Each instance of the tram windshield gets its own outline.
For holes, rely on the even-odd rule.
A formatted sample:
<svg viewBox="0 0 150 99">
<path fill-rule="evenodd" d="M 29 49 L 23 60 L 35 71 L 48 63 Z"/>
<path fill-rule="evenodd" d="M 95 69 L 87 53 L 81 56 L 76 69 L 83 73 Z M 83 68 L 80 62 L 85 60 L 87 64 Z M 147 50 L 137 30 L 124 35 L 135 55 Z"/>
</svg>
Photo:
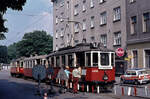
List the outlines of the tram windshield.
<svg viewBox="0 0 150 99">
<path fill-rule="evenodd" d="M 98 53 L 93 53 L 93 64 L 94 68 L 96 66 L 98 66 Z"/>
<path fill-rule="evenodd" d="M 101 59 L 100 58 L 101 62 L 101 65 L 104 66 L 109 66 L 110 62 L 109 64 L 110 60 L 109 62 L 109 53 L 100 53 Z"/>
<path fill-rule="evenodd" d="M 85 57 L 86 61 L 86 66 L 89 66 L 87 67 L 91 66 L 91 53 L 86 53 L 86 59 Z"/>
</svg>

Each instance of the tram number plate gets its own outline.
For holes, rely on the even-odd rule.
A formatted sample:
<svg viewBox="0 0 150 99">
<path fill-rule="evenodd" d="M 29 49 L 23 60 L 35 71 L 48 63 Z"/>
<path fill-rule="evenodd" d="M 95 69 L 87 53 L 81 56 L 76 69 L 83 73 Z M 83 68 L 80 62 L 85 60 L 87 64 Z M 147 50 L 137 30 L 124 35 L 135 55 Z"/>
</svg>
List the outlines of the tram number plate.
<svg viewBox="0 0 150 99">
<path fill-rule="evenodd" d="M 92 72 L 98 72 L 98 70 L 92 70 Z"/>
</svg>

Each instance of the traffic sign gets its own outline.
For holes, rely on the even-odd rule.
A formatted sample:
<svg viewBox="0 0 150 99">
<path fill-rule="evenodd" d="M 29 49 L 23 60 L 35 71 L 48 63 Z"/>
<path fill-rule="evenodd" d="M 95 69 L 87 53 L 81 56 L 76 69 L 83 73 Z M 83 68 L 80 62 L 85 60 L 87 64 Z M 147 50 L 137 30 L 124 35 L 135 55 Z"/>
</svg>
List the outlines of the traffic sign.
<svg viewBox="0 0 150 99">
<path fill-rule="evenodd" d="M 120 57 L 124 56 L 124 49 L 122 48 L 117 48 L 116 51 L 116 55 Z"/>
<path fill-rule="evenodd" d="M 32 74 L 34 78 L 34 79 L 39 80 L 44 80 L 42 79 L 46 78 L 46 68 L 45 67 L 41 65 L 36 65 L 38 66 L 34 66 L 32 70 Z"/>
</svg>

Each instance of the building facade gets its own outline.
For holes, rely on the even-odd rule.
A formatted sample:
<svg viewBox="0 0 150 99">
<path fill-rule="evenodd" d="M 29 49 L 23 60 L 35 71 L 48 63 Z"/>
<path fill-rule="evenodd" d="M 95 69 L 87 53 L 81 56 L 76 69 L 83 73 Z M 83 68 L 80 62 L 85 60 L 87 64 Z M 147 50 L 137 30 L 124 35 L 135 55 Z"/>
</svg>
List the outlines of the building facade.
<svg viewBox="0 0 150 99">
<path fill-rule="evenodd" d="M 127 42 L 128 56 L 130 56 L 129 64 L 130 64 L 128 68 L 150 68 L 150 8 L 149 3 L 150 5 L 150 0 L 128 0 L 130 1 L 126 2 L 127 14 Z"/>
<path fill-rule="evenodd" d="M 53 46 L 53 50 L 55 51 L 61 48 L 68 46 L 74 46 L 80 43 L 84 42 L 91 43 L 95 42 L 99 42 L 103 43 L 103 45 L 109 49 L 114 50 L 114 51 L 118 48 L 122 48 L 126 53 L 126 42 L 127 38 L 126 27 L 126 0 L 52 0 L 53 4 L 53 23 L 54 29 L 53 27 L 54 34 L 53 41 L 54 39 Z M 124 57 L 117 57 L 116 55 L 116 68 L 120 69 L 120 67 L 120 66 L 125 65 Z M 127 67 L 121 67 L 121 68 L 125 69 Z"/>
</svg>

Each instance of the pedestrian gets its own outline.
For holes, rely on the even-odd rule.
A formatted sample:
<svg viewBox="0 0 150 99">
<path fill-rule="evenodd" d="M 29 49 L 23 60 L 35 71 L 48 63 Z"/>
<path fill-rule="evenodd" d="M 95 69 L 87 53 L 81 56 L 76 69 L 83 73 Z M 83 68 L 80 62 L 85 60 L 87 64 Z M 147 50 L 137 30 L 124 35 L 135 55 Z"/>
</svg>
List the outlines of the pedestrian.
<svg viewBox="0 0 150 99">
<path fill-rule="evenodd" d="M 68 78 L 64 70 L 64 67 L 60 67 L 62 68 L 60 69 L 57 75 L 57 80 L 58 78 L 61 82 L 60 86 L 61 84 L 59 92 L 62 93 L 64 93 L 63 86 L 64 88 L 64 81 L 68 80 Z"/>
<path fill-rule="evenodd" d="M 72 72 L 73 80 L 73 93 L 77 93 L 78 87 L 77 89 L 79 80 L 81 77 L 81 67 L 77 67 L 79 68 L 75 68 Z"/>
<path fill-rule="evenodd" d="M 48 62 L 47 75 L 49 79 L 50 87 L 50 91 L 54 90 L 53 89 L 53 79 L 54 73 L 53 64 L 50 65 L 49 60 Z"/>
<path fill-rule="evenodd" d="M 68 83 L 69 79 L 69 75 L 71 72 L 69 70 L 69 66 L 66 66 L 65 68 L 65 72 L 67 77 L 66 81 L 65 79 L 66 88 L 69 89 Z"/>
</svg>

